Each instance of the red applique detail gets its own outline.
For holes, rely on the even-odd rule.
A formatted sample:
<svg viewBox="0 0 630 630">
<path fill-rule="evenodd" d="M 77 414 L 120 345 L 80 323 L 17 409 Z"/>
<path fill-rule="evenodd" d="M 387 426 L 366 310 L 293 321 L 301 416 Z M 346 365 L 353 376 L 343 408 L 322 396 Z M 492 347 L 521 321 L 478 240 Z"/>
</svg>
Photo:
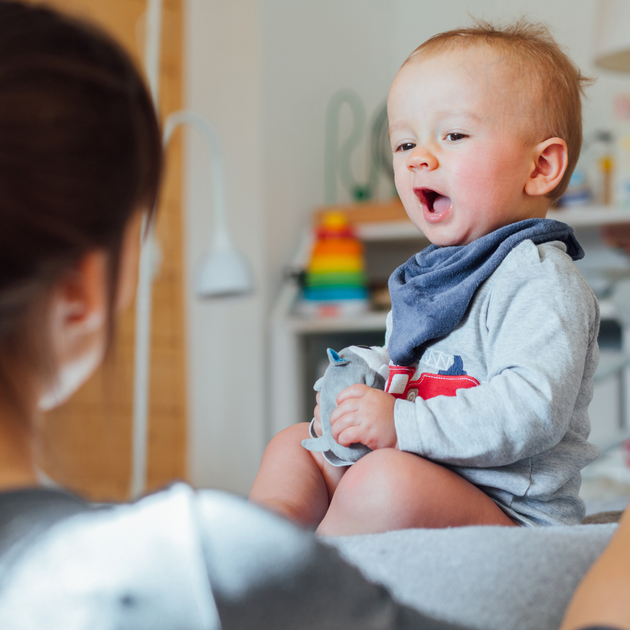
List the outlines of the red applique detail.
<svg viewBox="0 0 630 630">
<path fill-rule="evenodd" d="M 425 400 L 432 398 L 439 395 L 450 396 L 455 396 L 458 389 L 466 389 L 478 386 L 480 384 L 478 380 L 470 376 L 451 376 L 427 373 L 423 373 L 418 381 L 412 381 L 408 384 L 410 388 L 417 387 L 418 395 Z"/>
<path fill-rule="evenodd" d="M 418 380 L 410 380 L 415 372 L 414 368 L 399 366 L 390 366 L 390 374 L 385 390 L 396 398 L 414 401 L 417 396 L 425 400 L 441 395 L 450 396 L 455 396 L 458 389 L 465 389 L 475 387 L 480 384 L 478 380 L 468 375 L 459 375 L 455 376 L 427 373 L 422 373 Z"/>
</svg>

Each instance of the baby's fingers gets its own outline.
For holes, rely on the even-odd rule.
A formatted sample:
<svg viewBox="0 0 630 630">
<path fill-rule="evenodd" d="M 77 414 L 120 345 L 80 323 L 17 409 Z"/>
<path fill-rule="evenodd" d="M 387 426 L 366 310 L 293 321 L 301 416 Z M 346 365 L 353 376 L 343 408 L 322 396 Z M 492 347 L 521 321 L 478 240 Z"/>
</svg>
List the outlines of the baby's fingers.
<svg viewBox="0 0 630 630">
<path fill-rule="evenodd" d="M 343 431 L 352 426 L 358 423 L 358 418 L 354 412 L 349 412 L 337 417 L 333 423 L 331 415 L 331 433 L 334 439 L 338 441 L 338 437 Z"/>
<path fill-rule="evenodd" d="M 336 440 L 340 445 L 345 446 L 349 446 L 355 443 L 361 442 L 363 437 L 361 427 L 357 426 L 350 426 L 342 431 L 339 435 Z"/>
<path fill-rule="evenodd" d="M 331 414 L 330 420 L 332 425 L 340 418 L 345 414 L 352 413 L 358 410 L 360 406 L 359 399 L 355 398 L 349 398 L 342 403 L 337 405 Z"/>
<path fill-rule="evenodd" d="M 367 385 L 363 384 L 355 384 L 346 388 L 339 393 L 336 399 L 337 404 L 340 405 L 345 401 L 352 398 L 360 398 L 366 395 L 372 388 Z"/>
</svg>

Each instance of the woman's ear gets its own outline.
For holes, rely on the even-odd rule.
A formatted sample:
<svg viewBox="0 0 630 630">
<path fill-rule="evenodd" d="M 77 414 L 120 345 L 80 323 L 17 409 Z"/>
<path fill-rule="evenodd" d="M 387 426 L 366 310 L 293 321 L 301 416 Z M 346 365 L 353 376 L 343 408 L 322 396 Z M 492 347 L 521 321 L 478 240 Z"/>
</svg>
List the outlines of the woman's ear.
<svg viewBox="0 0 630 630">
<path fill-rule="evenodd" d="M 62 403 L 87 380 L 100 364 L 105 354 L 108 337 L 108 317 L 112 314 L 109 304 L 108 254 L 102 250 L 94 250 L 86 255 L 58 281 L 50 299 L 49 335 L 52 358 L 52 363 L 55 367 L 55 378 L 49 383 L 44 384 L 40 397 L 39 405 L 42 410 L 50 409 Z M 128 306 L 133 297 L 137 275 L 142 215 L 139 211 L 129 223 L 125 231 L 121 245 L 118 283 L 113 310 L 117 312 Z"/>
<path fill-rule="evenodd" d="M 568 164 L 568 152 L 566 142 L 560 138 L 554 137 L 538 144 L 534 149 L 533 167 L 525 185 L 525 193 L 531 196 L 543 196 L 554 190 L 561 182 Z"/>
<path fill-rule="evenodd" d="M 41 409 L 48 410 L 62 403 L 88 379 L 101 362 L 106 349 L 108 312 L 108 281 L 107 256 L 105 252 L 97 250 L 87 254 L 57 282 L 50 299 L 49 334 L 52 363 L 55 371 L 51 382 L 44 383 L 40 396 L 39 405 Z"/>
<path fill-rule="evenodd" d="M 53 319 L 56 329 L 56 333 L 73 338 L 86 334 L 90 334 L 104 326 L 107 318 L 108 281 L 107 276 L 107 257 L 104 251 L 96 250 L 87 254 L 70 270 L 59 281 L 53 296 Z"/>
</svg>

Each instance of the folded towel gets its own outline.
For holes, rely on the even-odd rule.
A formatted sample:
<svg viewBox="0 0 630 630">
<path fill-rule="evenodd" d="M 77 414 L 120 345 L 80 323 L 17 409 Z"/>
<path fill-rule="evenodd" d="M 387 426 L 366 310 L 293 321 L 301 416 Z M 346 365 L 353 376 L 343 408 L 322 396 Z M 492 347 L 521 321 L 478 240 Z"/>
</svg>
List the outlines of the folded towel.
<svg viewBox="0 0 630 630">
<path fill-rule="evenodd" d="M 526 239 L 538 244 L 554 241 L 562 241 L 567 247 L 567 253 L 574 260 L 580 260 L 585 254 L 576 239 L 572 228 L 562 222 L 546 219 L 529 219 L 503 227 L 464 246 L 442 247 L 431 245 L 415 255 L 394 271 L 389 280 L 389 287 L 392 303 L 393 328 L 388 347 L 391 359 L 397 365 L 410 366 L 422 356 L 422 345 L 428 341 L 444 336 L 453 330 L 461 320 L 476 290 L 497 268 L 510 251 Z"/>
</svg>

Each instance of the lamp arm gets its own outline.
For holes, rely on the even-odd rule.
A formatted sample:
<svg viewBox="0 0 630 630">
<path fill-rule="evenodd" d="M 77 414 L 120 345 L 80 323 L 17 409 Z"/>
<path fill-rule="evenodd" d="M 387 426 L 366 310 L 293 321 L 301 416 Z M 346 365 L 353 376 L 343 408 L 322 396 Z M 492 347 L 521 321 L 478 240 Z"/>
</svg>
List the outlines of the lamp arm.
<svg viewBox="0 0 630 630">
<path fill-rule="evenodd" d="M 162 20 L 162 0 L 148 0 L 148 4 L 146 14 L 146 24 L 145 47 L 144 54 L 146 74 L 152 98 L 156 111 L 158 111 L 159 66 L 160 60 L 160 40 Z"/>
<path fill-rule="evenodd" d="M 211 172 L 214 228 L 213 235 L 213 247 L 219 250 L 223 250 L 233 247 L 227 224 L 227 217 L 223 152 L 218 136 L 214 128 L 206 118 L 192 111 L 186 110 L 180 110 L 168 116 L 164 124 L 163 145 L 167 146 L 175 130 L 179 125 L 187 124 L 197 129 L 203 136 L 207 144 L 211 157 L 210 174 Z"/>
</svg>

